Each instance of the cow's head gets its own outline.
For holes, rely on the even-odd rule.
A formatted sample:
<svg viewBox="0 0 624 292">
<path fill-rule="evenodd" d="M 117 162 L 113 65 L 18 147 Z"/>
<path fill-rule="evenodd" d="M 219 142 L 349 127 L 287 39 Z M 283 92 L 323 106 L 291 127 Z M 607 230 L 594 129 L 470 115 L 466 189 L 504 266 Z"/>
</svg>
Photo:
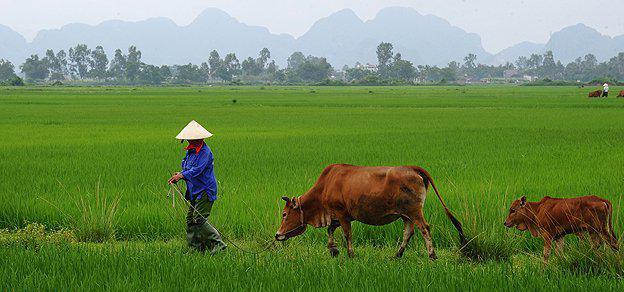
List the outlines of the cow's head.
<svg viewBox="0 0 624 292">
<path fill-rule="evenodd" d="M 292 237 L 302 234 L 306 229 L 306 224 L 304 223 L 302 206 L 300 205 L 300 201 L 295 197 L 291 198 L 285 197 L 281 197 L 286 203 L 282 213 L 282 219 L 280 227 L 275 235 L 275 239 L 279 241 L 284 241 Z"/>
<path fill-rule="evenodd" d="M 521 198 L 514 201 L 511 205 L 508 216 L 504 223 L 505 227 L 511 228 L 515 226 L 517 229 L 522 231 L 527 230 L 527 224 L 532 217 L 529 208 L 525 207 L 527 206 L 526 197 L 522 196 Z"/>
</svg>

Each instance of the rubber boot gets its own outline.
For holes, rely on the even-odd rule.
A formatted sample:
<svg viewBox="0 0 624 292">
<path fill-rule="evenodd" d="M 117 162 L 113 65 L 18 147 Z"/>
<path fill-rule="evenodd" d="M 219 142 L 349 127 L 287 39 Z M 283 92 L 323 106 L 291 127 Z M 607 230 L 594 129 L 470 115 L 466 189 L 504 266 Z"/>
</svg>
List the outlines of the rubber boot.
<svg viewBox="0 0 624 292">
<path fill-rule="evenodd" d="M 190 248 L 203 253 L 206 249 L 205 240 L 203 240 L 202 231 L 202 227 L 201 225 L 197 225 L 193 225 L 187 226 L 187 243 Z"/>
</svg>

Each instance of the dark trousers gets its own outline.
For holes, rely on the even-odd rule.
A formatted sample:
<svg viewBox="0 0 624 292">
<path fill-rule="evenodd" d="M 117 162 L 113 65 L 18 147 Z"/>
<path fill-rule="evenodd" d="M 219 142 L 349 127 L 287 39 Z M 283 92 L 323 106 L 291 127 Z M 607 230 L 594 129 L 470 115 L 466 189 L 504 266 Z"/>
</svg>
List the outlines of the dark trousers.
<svg viewBox="0 0 624 292">
<path fill-rule="evenodd" d="M 194 200 L 189 200 L 190 204 L 186 219 L 187 242 L 188 246 L 199 251 L 203 252 L 207 250 L 213 254 L 221 250 L 225 249 L 226 245 L 223 241 L 219 233 L 212 225 L 207 222 L 214 202 L 210 201 L 206 194 L 202 194 L 201 198 Z"/>
<path fill-rule="evenodd" d="M 602 97 L 608 97 L 608 92 L 604 91 L 603 90 Z"/>
</svg>

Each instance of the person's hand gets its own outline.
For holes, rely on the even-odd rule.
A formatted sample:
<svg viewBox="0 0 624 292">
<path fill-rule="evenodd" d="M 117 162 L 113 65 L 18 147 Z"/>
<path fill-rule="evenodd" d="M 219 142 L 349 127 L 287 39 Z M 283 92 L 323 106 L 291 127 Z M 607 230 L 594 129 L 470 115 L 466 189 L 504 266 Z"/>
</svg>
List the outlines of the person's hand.
<svg viewBox="0 0 624 292">
<path fill-rule="evenodd" d="M 168 180 L 168 184 L 174 184 L 178 182 L 180 180 L 184 178 L 182 174 L 180 172 L 177 172 Z"/>
</svg>

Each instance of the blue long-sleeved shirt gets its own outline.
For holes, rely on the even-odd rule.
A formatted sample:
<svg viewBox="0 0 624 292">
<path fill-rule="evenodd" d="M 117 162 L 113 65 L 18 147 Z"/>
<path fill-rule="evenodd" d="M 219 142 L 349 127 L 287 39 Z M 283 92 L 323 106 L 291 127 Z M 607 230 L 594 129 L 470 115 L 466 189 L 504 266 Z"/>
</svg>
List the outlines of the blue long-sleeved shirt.
<svg viewBox="0 0 624 292">
<path fill-rule="evenodd" d="M 217 198 L 217 183 L 214 171 L 214 158 L 211 149 L 204 143 L 198 153 L 195 153 L 195 149 L 188 149 L 186 155 L 182 161 L 182 173 L 187 186 L 187 194 L 192 200 L 200 199 L 202 194 L 201 193 L 205 191 L 210 201 L 215 201 Z"/>
</svg>

